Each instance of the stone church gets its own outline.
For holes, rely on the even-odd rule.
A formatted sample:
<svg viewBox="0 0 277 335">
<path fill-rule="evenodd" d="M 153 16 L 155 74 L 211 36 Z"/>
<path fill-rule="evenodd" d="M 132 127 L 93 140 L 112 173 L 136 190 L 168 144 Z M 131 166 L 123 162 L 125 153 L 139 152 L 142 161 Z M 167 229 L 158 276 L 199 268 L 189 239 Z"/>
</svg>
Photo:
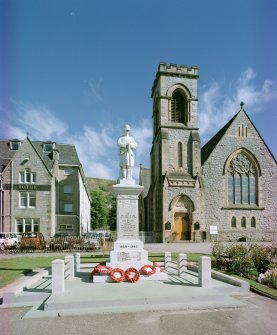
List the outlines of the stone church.
<svg viewBox="0 0 277 335">
<path fill-rule="evenodd" d="M 142 203 L 142 217 L 141 230 L 151 233 L 152 242 L 167 242 L 185 240 L 198 242 L 208 240 L 243 241 L 277 241 L 277 175 L 276 160 L 247 114 L 242 103 L 239 110 L 225 126 L 221 129 L 202 147 L 198 125 L 198 99 L 197 84 L 199 76 L 197 67 L 179 66 L 160 62 L 152 89 L 153 109 L 152 115 L 153 123 L 153 137 L 151 153 L 151 169 L 140 168 L 140 184 L 145 187 Z"/>
</svg>

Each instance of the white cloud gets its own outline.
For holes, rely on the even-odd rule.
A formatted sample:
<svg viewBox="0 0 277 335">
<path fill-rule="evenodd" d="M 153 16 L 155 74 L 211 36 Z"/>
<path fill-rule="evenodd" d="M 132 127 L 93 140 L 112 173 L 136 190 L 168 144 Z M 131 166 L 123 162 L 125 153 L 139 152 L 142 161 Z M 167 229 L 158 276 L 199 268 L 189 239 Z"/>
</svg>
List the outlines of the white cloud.
<svg viewBox="0 0 277 335">
<path fill-rule="evenodd" d="M 88 126 L 83 126 L 83 132 L 69 136 L 68 141 L 69 143 L 73 143 L 76 147 L 80 160 L 84 168 L 86 175 L 90 177 L 94 177 L 106 179 L 112 179 L 117 178 L 118 171 L 116 164 L 116 144 L 113 131 L 112 126 L 109 125 L 105 128 L 99 127 L 99 131 L 93 128 Z"/>
<path fill-rule="evenodd" d="M 6 138 L 14 138 L 25 139 L 27 132 L 32 140 L 51 140 L 62 143 L 74 144 L 78 153 L 79 158 L 83 166 L 86 176 L 107 179 L 117 179 L 119 171 L 118 160 L 117 140 L 121 133 L 120 127 L 110 124 L 100 125 L 97 127 L 83 126 L 79 132 L 72 133 L 67 125 L 57 117 L 45 106 L 33 105 L 21 103 L 13 101 L 16 108 L 16 117 L 14 117 L 12 125 L 5 124 Z M 132 133 L 138 143 L 138 147 L 135 154 L 135 164 L 134 175 L 137 180 L 138 177 L 138 167 L 140 162 L 144 163 L 148 158 L 150 150 L 152 134 L 149 121 L 144 120 L 135 127 Z"/>
<path fill-rule="evenodd" d="M 89 81 L 85 81 L 86 86 L 84 92 L 84 101 L 89 105 L 95 102 L 99 104 L 103 104 L 104 102 L 104 100 L 101 91 L 101 86 L 103 81 L 101 78 L 96 82 L 91 79 Z"/>
<path fill-rule="evenodd" d="M 16 108 L 16 117 L 12 118 L 12 124 L 5 124 L 4 130 L 6 138 L 17 138 L 21 139 L 25 138 L 27 131 L 33 140 L 51 140 L 61 143 L 69 143 L 75 145 L 81 162 L 83 166 L 86 176 L 99 178 L 112 179 L 117 179 L 118 175 L 118 155 L 117 144 L 118 137 L 122 135 L 122 131 L 123 125 L 105 124 L 104 126 L 98 125 L 93 127 L 85 125 L 78 132 L 72 133 L 67 124 L 54 115 L 52 111 L 45 105 L 36 105 L 13 101 Z M 241 74 L 237 80 L 227 85 L 225 81 L 220 82 L 214 81 L 207 86 L 202 88 L 199 97 L 199 126 L 203 143 L 212 136 L 239 110 L 241 101 L 245 101 L 245 109 L 250 114 L 256 112 L 263 111 L 266 103 L 277 98 L 277 92 L 275 83 L 269 80 L 265 80 L 260 86 L 254 85 L 255 74 L 253 70 L 249 68 Z M 139 167 L 140 162 L 147 167 L 149 163 L 150 152 L 152 143 L 152 127 L 150 118 L 132 126 L 131 136 L 133 136 L 138 144 L 135 154 L 135 160 L 134 177 L 138 181 Z"/>
<path fill-rule="evenodd" d="M 150 153 L 151 146 L 152 142 L 152 128 L 151 126 L 150 121 L 145 119 L 141 123 L 134 127 L 132 131 L 132 135 L 135 139 L 138 144 L 136 151 L 138 158 L 141 158 L 142 162 L 140 163 L 143 163 L 145 153 Z"/>
<path fill-rule="evenodd" d="M 27 131 L 29 133 L 30 137 L 42 140 L 49 140 L 63 137 L 68 130 L 67 125 L 53 114 L 47 107 L 43 105 L 39 105 L 27 104 L 21 102 L 17 102 L 13 100 L 12 102 L 14 103 L 16 111 L 16 126 L 12 126 L 10 127 L 8 135 L 15 131 L 22 138 L 23 132 L 26 136 Z"/>
<path fill-rule="evenodd" d="M 277 98 L 277 93 L 276 84 L 270 80 L 266 80 L 259 86 L 254 81 L 256 74 L 250 67 L 240 74 L 237 80 L 228 84 L 224 81 L 219 82 L 214 81 L 209 85 L 202 88 L 199 97 L 199 127 L 203 143 L 204 143 L 220 129 L 240 108 L 240 102 L 243 101 L 245 105 L 245 109 L 249 115 L 250 114 L 263 111 L 265 108 L 265 104 Z"/>
</svg>

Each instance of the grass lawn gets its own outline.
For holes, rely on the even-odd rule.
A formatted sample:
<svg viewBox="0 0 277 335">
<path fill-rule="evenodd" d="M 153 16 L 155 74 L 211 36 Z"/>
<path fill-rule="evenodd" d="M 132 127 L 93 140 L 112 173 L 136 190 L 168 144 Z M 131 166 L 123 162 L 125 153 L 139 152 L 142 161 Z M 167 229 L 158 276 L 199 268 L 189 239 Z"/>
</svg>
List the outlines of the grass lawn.
<svg viewBox="0 0 277 335">
<path fill-rule="evenodd" d="M 46 268 L 51 266 L 51 262 L 55 259 L 60 258 L 59 256 L 53 256 L 39 257 L 41 256 L 36 257 L 20 256 L 21 257 L 7 258 L 0 258 L 0 288 L 12 282 L 22 276 L 26 275 L 36 268 Z"/>
<path fill-rule="evenodd" d="M 270 288 L 267 286 L 259 283 L 253 280 L 247 279 L 246 278 L 235 275 L 232 275 L 245 281 L 249 282 L 252 291 L 271 297 L 275 299 L 277 299 L 277 289 Z"/>
</svg>

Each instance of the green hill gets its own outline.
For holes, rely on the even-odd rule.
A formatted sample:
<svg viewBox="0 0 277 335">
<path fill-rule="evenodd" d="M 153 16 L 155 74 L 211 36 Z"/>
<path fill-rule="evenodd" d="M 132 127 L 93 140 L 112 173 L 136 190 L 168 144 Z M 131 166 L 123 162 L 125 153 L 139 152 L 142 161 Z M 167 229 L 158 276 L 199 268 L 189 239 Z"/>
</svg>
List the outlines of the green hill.
<svg viewBox="0 0 277 335">
<path fill-rule="evenodd" d="M 116 180 L 112 180 L 104 179 L 92 178 L 88 177 L 86 178 L 87 184 L 87 186 L 89 190 L 89 192 L 94 191 L 100 191 L 104 193 L 105 194 L 112 194 L 112 185 L 114 185 L 118 182 Z"/>
</svg>

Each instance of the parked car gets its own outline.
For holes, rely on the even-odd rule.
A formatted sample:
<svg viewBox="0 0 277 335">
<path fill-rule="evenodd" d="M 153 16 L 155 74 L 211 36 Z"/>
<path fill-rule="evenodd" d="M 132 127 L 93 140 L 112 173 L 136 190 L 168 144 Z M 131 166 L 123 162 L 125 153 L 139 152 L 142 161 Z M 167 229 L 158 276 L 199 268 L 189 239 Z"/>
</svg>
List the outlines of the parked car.
<svg viewBox="0 0 277 335">
<path fill-rule="evenodd" d="M 7 248 L 14 248 L 18 246 L 19 241 L 18 237 L 16 233 L 4 232 L 0 232 L 0 250 L 3 250 Z"/>
<path fill-rule="evenodd" d="M 88 232 L 84 234 L 84 244 L 87 246 L 92 248 L 93 249 L 100 249 L 99 236 L 97 233 L 92 232 Z"/>
<path fill-rule="evenodd" d="M 26 232 L 22 234 L 20 246 L 23 248 L 42 249 L 46 248 L 46 242 L 43 234 L 39 232 Z"/>
<path fill-rule="evenodd" d="M 50 244 L 50 249 L 67 249 L 69 244 L 69 233 L 67 232 L 56 232 L 51 239 Z"/>
</svg>

